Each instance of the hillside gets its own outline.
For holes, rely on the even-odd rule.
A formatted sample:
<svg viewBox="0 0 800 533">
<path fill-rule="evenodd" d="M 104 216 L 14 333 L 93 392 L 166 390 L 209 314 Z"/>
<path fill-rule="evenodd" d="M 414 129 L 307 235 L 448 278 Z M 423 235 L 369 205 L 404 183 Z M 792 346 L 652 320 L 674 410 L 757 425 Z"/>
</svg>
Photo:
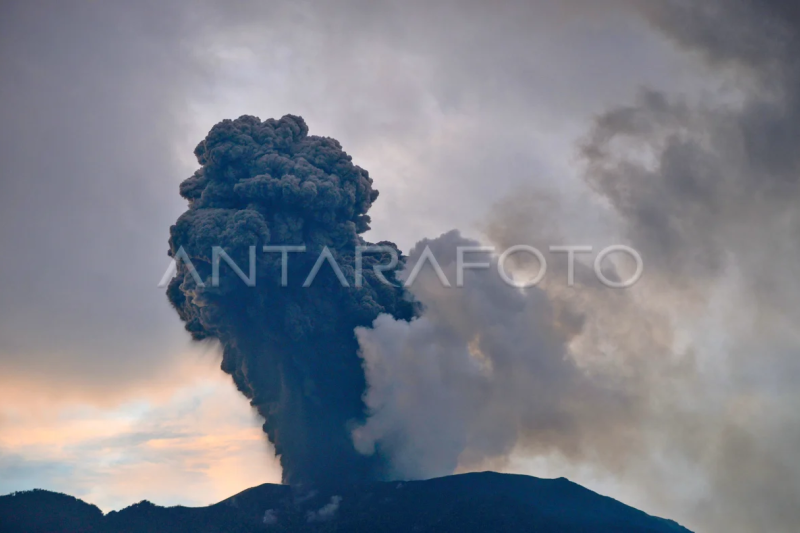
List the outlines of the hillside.
<svg viewBox="0 0 800 533">
<path fill-rule="evenodd" d="M 0 531 L 7 533 L 81 532 L 104 533 L 185 533 L 305 532 L 392 533 L 396 532 L 469 533 L 534 531 L 544 533 L 691 533 L 674 522 L 650 516 L 610 498 L 602 496 L 563 478 L 548 480 L 525 476 L 486 472 L 453 476 L 423 481 L 377 483 L 344 487 L 334 491 L 298 491 L 286 486 L 267 484 L 252 488 L 208 507 L 161 507 L 145 501 L 103 516 L 99 509 L 73 497 L 41 490 L 24 492 L 0 497 Z"/>
</svg>

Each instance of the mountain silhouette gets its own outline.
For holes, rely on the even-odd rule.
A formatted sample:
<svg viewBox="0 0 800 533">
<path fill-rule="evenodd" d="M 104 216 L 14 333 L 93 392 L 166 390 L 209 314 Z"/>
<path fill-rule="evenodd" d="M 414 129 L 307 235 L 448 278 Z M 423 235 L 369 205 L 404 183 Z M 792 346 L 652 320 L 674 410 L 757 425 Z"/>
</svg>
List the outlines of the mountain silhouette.
<svg viewBox="0 0 800 533">
<path fill-rule="evenodd" d="M 216 504 L 205 507 L 163 507 L 144 501 L 105 515 L 96 507 L 71 496 L 42 490 L 19 492 L 0 497 L 0 531 L 7 533 L 192 533 L 309 532 L 386 533 L 494 533 L 515 532 L 558 533 L 692 533 L 673 521 L 654 517 L 562 478 L 550 480 L 526 476 L 486 472 L 451 476 L 423 481 L 369 483 L 342 487 L 334 491 L 304 490 L 283 485 L 265 484 L 249 489 Z"/>
</svg>

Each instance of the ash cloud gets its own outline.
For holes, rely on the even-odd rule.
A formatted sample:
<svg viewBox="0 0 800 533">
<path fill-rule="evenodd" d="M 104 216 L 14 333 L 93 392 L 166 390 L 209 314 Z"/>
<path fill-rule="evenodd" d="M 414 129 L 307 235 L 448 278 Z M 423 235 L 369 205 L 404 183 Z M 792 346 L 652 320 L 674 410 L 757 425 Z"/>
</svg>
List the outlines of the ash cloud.
<svg viewBox="0 0 800 533">
<path fill-rule="evenodd" d="M 647 495 L 647 505 L 669 508 L 705 531 L 795 531 L 800 474 L 793 460 L 800 446 L 797 425 L 796 321 L 798 240 L 796 143 L 798 116 L 796 8 L 779 2 L 720 1 L 705 2 L 633 2 L 651 23 L 730 82 L 734 92 L 697 101 L 645 88 L 636 102 L 601 113 L 581 145 L 586 182 L 599 196 L 623 237 L 645 257 L 646 278 L 631 291 L 615 292 L 594 284 L 590 266 L 576 265 L 577 288 L 547 280 L 539 288 L 520 293 L 470 272 L 464 289 L 445 290 L 425 272 L 412 290 L 426 310 L 418 319 L 403 293 L 371 284 L 350 308 L 339 303 L 346 293 L 329 271 L 327 293 L 269 292 L 270 309 L 260 288 L 248 296 L 209 287 L 199 291 L 185 275 L 169 290 L 195 338 L 219 337 L 225 348 L 225 368 L 267 419 L 266 428 L 282 455 L 287 482 L 317 479 L 332 467 L 323 459 L 342 454 L 357 477 L 427 477 L 485 464 L 501 467 L 515 451 L 565 459 L 567 465 L 597 467 Z M 247 264 L 247 244 L 282 243 L 330 244 L 349 278 L 353 263 L 342 250 L 364 227 L 356 218 L 367 211 L 335 199 L 311 197 L 294 171 L 271 170 L 266 181 L 236 162 L 238 157 L 254 162 L 263 142 L 246 122 L 232 131 L 237 153 L 203 164 L 222 177 L 207 178 L 205 168 L 183 187 L 192 204 L 172 245 L 204 246 L 208 251 L 191 253 L 207 277 L 210 245 L 198 228 L 209 228 L 239 244 L 237 263 Z M 558 224 L 559 205 L 538 193 L 511 198 L 493 210 L 486 237 L 496 245 L 569 243 Z M 279 264 L 259 255 L 259 280 L 280 278 Z M 285 413 L 314 412 L 337 414 L 327 426 L 312 414 L 294 426 Z M 293 259 L 290 280 L 302 280 L 312 265 Z M 426 244 L 468 242 L 451 233 Z M 563 258 L 552 258 L 552 271 L 565 275 Z M 317 218 L 319 212 L 334 213 L 332 226 Z M 212 139 L 210 153 L 224 153 L 223 143 Z M 437 252 L 452 282 L 453 264 Z M 346 364 L 329 371 L 338 354 Z M 292 151 L 268 140 L 283 155 Z M 338 435 L 330 446 L 320 436 Z M 359 318 L 346 319 L 345 308 Z"/>
<path fill-rule="evenodd" d="M 483 258 L 491 264 L 489 270 L 465 270 L 463 288 L 444 287 L 431 268 L 424 269 L 411 288 L 424 307 L 424 315 L 410 322 L 383 315 L 369 328 L 357 328 L 369 388 L 365 400 L 371 414 L 366 424 L 354 430 L 354 444 L 367 455 L 379 449 L 392 459 L 392 475 L 399 478 L 426 478 L 451 474 L 455 469 L 502 463 L 519 444 L 525 442 L 533 452 L 544 454 L 557 450 L 577 460 L 597 452 L 602 441 L 612 450 L 611 441 L 627 439 L 621 423 L 633 423 L 638 414 L 634 396 L 586 373 L 569 352 L 567 345 L 576 330 L 569 317 L 555 309 L 545 290 L 534 288 L 522 291 L 505 283 L 497 273 L 497 258 Z M 479 245 L 454 231 L 432 240 L 423 240 L 411 251 L 405 275 L 409 272 L 428 246 L 449 279 L 456 279 L 456 247 Z"/>
<path fill-rule="evenodd" d="M 800 166 L 796 145 L 800 136 L 800 69 L 798 62 L 800 8 L 785 2 L 717 1 L 701 3 L 677 1 L 634 3 L 653 25 L 728 80 L 727 91 L 697 100 L 644 88 L 635 102 L 601 113 L 580 146 L 587 184 L 609 209 L 608 216 L 624 240 L 642 253 L 647 267 L 645 279 L 631 291 L 617 292 L 595 286 L 589 265 L 576 264 L 576 288 L 546 278 L 539 288 L 522 294 L 479 282 L 453 292 L 424 283 L 411 289 L 426 308 L 423 316 L 409 323 L 382 316 L 358 333 L 370 388 L 365 398 L 372 416 L 353 433 L 356 446 L 366 454 L 378 449 L 392 458 L 395 476 L 428 477 L 485 464 L 502 467 L 514 451 L 566 458 L 573 466 L 589 465 L 648 492 L 650 503 L 677 509 L 701 531 L 795 531 L 800 519 L 794 502 L 800 498 L 800 473 L 794 459 L 800 447 L 796 390 L 798 297 Z M 486 228 L 487 239 L 501 248 L 524 242 L 545 249 L 549 243 L 585 242 L 556 223 L 562 214 L 555 199 L 537 193 L 515 195 L 493 209 Z M 552 270 L 566 273 L 564 259 L 554 258 Z M 438 242 L 460 239 L 445 235 Z"/>
<path fill-rule="evenodd" d="M 705 339 L 715 345 L 716 358 L 699 353 L 683 357 L 688 371 L 677 383 L 684 402 L 672 398 L 663 380 L 649 380 L 650 419 L 660 421 L 659 452 L 701 473 L 707 488 L 696 504 L 687 506 L 695 521 L 708 531 L 765 531 L 788 532 L 796 530 L 800 515 L 792 502 L 800 499 L 800 472 L 794 459 L 800 449 L 797 409 L 800 399 L 794 387 L 798 374 L 797 304 L 800 291 L 796 276 L 800 250 L 800 210 L 800 163 L 797 146 L 800 135 L 800 8 L 794 3 L 777 1 L 719 0 L 707 2 L 661 1 L 639 5 L 650 22 L 735 86 L 735 97 L 721 95 L 696 102 L 654 90 L 643 90 L 637 102 L 601 114 L 582 146 L 587 183 L 610 205 L 622 232 L 648 261 L 650 305 L 631 308 L 653 315 L 655 306 L 671 317 L 674 335 L 689 330 L 699 351 L 705 332 L 691 323 L 706 323 L 714 315 L 726 332 L 725 339 Z M 625 352 L 636 353 L 630 334 L 611 337 Z M 618 320 L 627 320 L 633 315 L 616 311 Z"/>
<path fill-rule="evenodd" d="M 669 273 L 669 282 L 683 283 L 690 278 L 703 281 L 721 273 L 734 262 L 748 274 L 755 273 L 768 259 L 761 254 L 764 243 L 774 242 L 774 235 L 800 230 L 796 204 L 800 191 L 800 159 L 795 148 L 800 134 L 800 71 L 796 59 L 800 46 L 800 9 L 789 3 L 777 1 L 717 0 L 700 5 L 679 1 L 654 2 L 642 8 L 649 20 L 682 46 L 698 53 L 711 65 L 733 78 L 739 93 L 732 102 L 724 103 L 712 98 L 696 104 L 656 90 L 643 90 L 637 102 L 602 113 L 583 145 L 583 154 L 588 164 L 587 181 L 619 213 L 630 240 Z M 781 251 L 798 254 L 796 239 L 789 239 Z M 775 290 L 761 284 L 757 288 L 779 298 Z M 782 262 L 782 258 L 771 257 L 773 264 Z M 768 283 L 762 274 L 758 283 Z"/>
<path fill-rule="evenodd" d="M 369 228 L 368 210 L 378 195 L 367 172 L 353 164 L 336 140 L 308 135 L 308 128 L 301 117 L 288 115 L 278 120 L 245 116 L 216 124 L 194 152 L 202 168 L 181 184 L 180 192 L 189 202 L 189 208 L 171 229 L 170 255 L 176 256 L 182 247 L 205 284 L 200 287 L 185 262 L 179 260 L 177 274 L 168 287 L 168 297 L 195 340 L 218 339 L 223 347 L 222 369 L 233 377 L 235 384 L 264 418 L 264 429 L 280 458 L 285 483 L 317 485 L 380 478 L 385 468 L 383 457 L 359 455 L 352 445 L 347 427 L 363 419 L 364 378 L 353 328 L 368 324 L 384 312 L 401 319 L 413 317 L 415 307 L 401 288 L 381 283 L 369 265 L 388 262 L 382 253 L 364 256 L 364 283 L 360 288 L 343 288 L 331 269 L 323 268 L 310 288 L 300 286 L 324 247 L 328 247 L 348 279 L 353 279 L 355 247 L 366 243 L 359 235 Z M 221 267 L 218 287 L 212 283 L 212 246 L 221 246 L 238 265 L 248 265 L 250 245 L 260 250 L 265 245 L 306 245 L 308 254 L 294 254 L 288 268 L 289 287 L 281 287 L 282 254 L 258 255 L 255 287 L 248 287 L 231 268 Z"/>
</svg>

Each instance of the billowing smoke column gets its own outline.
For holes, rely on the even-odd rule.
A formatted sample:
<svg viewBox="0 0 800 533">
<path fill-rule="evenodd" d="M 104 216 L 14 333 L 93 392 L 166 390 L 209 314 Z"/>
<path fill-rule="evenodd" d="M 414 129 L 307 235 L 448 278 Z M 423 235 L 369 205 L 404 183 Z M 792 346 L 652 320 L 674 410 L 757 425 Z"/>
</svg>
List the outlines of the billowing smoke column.
<svg viewBox="0 0 800 533">
<path fill-rule="evenodd" d="M 647 274 L 632 290 L 614 291 L 597 283 L 589 262 L 575 261 L 575 286 L 566 286 L 564 255 L 547 255 L 552 268 L 539 286 L 522 292 L 492 276 L 497 260 L 485 271 L 468 270 L 464 288 L 446 288 L 426 269 L 410 289 L 426 310 L 419 319 L 403 291 L 378 283 L 366 265 L 364 288 L 342 288 L 327 266 L 310 289 L 300 287 L 322 245 L 329 245 L 348 279 L 353 280 L 353 248 L 368 223 L 366 213 L 375 196 L 366 172 L 353 166 L 334 141 L 306 136 L 304 123 L 295 117 L 262 123 L 250 116 L 217 125 L 196 153 L 203 168 L 181 186 L 191 208 L 173 229 L 172 254 L 184 247 L 206 282 L 210 276 L 211 246 L 222 245 L 239 265 L 247 265 L 250 244 L 307 244 L 310 253 L 291 256 L 288 288 L 280 288 L 280 254 L 258 254 L 258 287 L 249 289 L 223 264 L 221 287 L 199 287 L 182 263 L 168 294 L 195 338 L 219 338 L 224 348 L 224 368 L 267 420 L 265 427 L 281 456 L 287 482 L 376 477 L 429 477 L 463 469 L 502 468 L 516 457 L 539 456 L 564 466 L 591 467 L 638 486 L 708 531 L 795 533 L 800 517 L 798 353 L 800 233 L 800 61 L 800 10 L 797 3 L 777 0 L 628 0 L 673 41 L 689 50 L 738 90 L 698 100 L 645 89 L 638 101 L 602 112 L 581 145 L 588 185 L 602 198 L 625 240 L 644 256 Z M 565 217 L 558 203 L 542 195 L 517 193 L 491 210 L 486 236 L 500 251 L 517 244 L 547 245 L 584 243 L 583 229 L 556 222 Z M 452 232 L 419 244 L 409 253 L 408 266 L 418 263 L 429 245 L 451 283 L 456 280 L 455 246 L 480 244 Z M 525 265 L 508 265 L 513 272 L 525 274 Z"/>
<path fill-rule="evenodd" d="M 382 312 L 401 320 L 413 317 L 416 308 L 401 287 L 380 282 L 370 265 L 391 263 L 388 251 L 364 254 L 363 286 L 354 286 L 356 246 L 368 244 L 359 236 L 369 228 L 368 210 L 378 195 L 367 172 L 354 164 L 334 139 L 308 135 L 308 128 L 301 117 L 288 115 L 278 120 L 245 116 L 216 124 L 194 152 L 202 168 L 181 184 L 180 194 L 189 201 L 189 208 L 171 229 L 170 255 L 176 259 L 189 258 L 197 277 L 186 260 L 179 260 L 177 274 L 168 287 L 168 297 L 195 340 L 218 339 L 223 349 L 222 367 L 265 419 L 264 429 L 280 457 L 286 484 L 315 485 L 380 478 L 387 469 L 380 453 L 368 456 L 357 453 L 350 437 L 351 428 L 363 422 L 365 378 L 353 328 L 369 325 Z M 220 247 L 247 275 L 252 245 L 256 249 L 255 284 L 245 283 L 228 263 L 220 261 L 218 283 L 213 283 L 213 247 Z M 351 287 L 343 287 L 331 265 L 324 265 L 310 287 L 302 287 L 324 247 L 328 247 Z M 283 254 L 262 252 L 264 246 L 306 246 L 307 252 L 288 254 L 287 283 L 283 286 Z M 385 273 L 388 281 L 397 281 L 392 272 Z"/>
</svg>

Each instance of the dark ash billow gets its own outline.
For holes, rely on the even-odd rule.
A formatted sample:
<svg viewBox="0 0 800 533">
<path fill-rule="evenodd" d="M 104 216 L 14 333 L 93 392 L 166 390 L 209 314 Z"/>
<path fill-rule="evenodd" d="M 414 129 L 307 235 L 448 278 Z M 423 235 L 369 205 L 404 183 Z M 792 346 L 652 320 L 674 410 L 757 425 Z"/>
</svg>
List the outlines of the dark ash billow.
<svg viewBox="0 0 800 533">
<path fill-rule="evenodd" d="M 403 288 L 385 284 L 377 279 L 371 265 L 389 263 L 382 253 L 364 255 L 363 287 L 343 288 L 332 270 L 323 268 L 312 287 L 281 286 L 282 254 L 267 254 L 258 262 L 256 274 L 261 282 L 254 288 L 245 286 L 232 269 L 222 269 L 222 283 L 212 287 L 212 247 L 220 244 L 237 264 L 248 264 L 250 247 L 304 244 L 311 254 L 300 254 L 288 264 L 288 280 L 305 278 L 322 249 L 327 246 L 346 276 L 353 279 L 356 246 L 368 245 L 360 235 L 369 228 L 368 210 L 378 195 L 367 172 L 354 164 L 335 139 L 311 136 L 302 118 L 288 115 L 278 120 L 246 116 L 218 123 L 194 151 L 202 168 L 181 184 L 180 194 L 189 201 L 189 208 L 171 228 L 170 256 L 183 247 L 204 283 L 201 287 L 180 260 L 176 275 L 167 288 L 168 297 L 195 340 L 218 339 L 223 347 L 222 367 L 265 419 L 264 429 L 280 457 L 284 482 L 296 485 L 320 485 L 382 478 L 386 470 L 383 455 L 361 456 L 353 446 L 348 428 L 363 422 L 365 380 L 353 328 L 369 325 L 383 312 L 402 320 L 414 317 L 416 306 Z M 396 248 L 392 243 L 377 243 Z"/>
</svg>

